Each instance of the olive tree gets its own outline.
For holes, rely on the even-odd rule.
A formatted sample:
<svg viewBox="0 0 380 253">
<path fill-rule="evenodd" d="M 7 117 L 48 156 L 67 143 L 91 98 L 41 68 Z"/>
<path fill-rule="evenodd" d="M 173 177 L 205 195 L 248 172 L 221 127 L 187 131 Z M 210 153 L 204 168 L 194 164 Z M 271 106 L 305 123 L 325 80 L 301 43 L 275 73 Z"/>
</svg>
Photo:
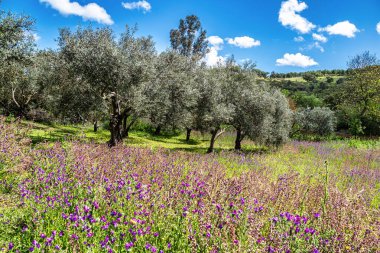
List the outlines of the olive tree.
<svg viewBox="0 0 380 253">
<path fill-rule="evenodd" d="M 149 77 L 149 69 L 150 63 L 155 51 L 152 41 L 150 37 L 135 38 L 132 30 L 127 27 L 127 31 L 122 35 L 119 41 L 116 40 L 113 32 L 110 28 L 102 28 L 94 29 L 89 27 L 84 29 L 80 28 L 73 32 L 67 29 L 62 29 L 60 32 L 59 44 L 61 53 L 63 58 L 67 63 L 72 74 L 78 79 L 84 81 L 83 84 L 90 93 L 95 93 L 102 97 L 106 102 L 110 117 L 110 121 L 109 125 L 111 137 L 108 145 L 113 146 L 122 141 L 123 135 L 123 120 L 133 112 L 132 105 L 136 99 L 130 94 L 137 95 L 136 87 L 148 81 Z"/>
<path fill-rule="evenodd" d="M 160 54 L 156 62 L 156 74 L 154 79 L 152 80 L 148 94 L 150 107 L 149 112 L 149 117 L 151 121 L 156 128 L 155 134 L 159 135 L 162 128 L 169 128 L 173 130 L 188 126 L 191 120 L 191 114 L 190 110 L 194 105 L 196 101 L 195 91 L 193 81 L 192 83 L 193 78 L 186 78 L 193 68 L 192 64 L 194 63 L 187 58 L 173 51 L 168 51 Z"/>
<path fill-rule="evenodd" d="M 291 121 L 291 112 L 286 98 L 278 90 L 272 89 L 263 82 L 258 82 L 255 68 L 255 64 L 251 62 L 247 62 L 240 66 L 231 59 L 227 61 L 225 69 L 226 73 L 226 78 L 224 82 L 224 92 L 228 101 L 232 104 L 234 109 L 229 123 L 236 129 L 235 149 L 240 151 L 242 140 L 247 137 L 256 142 L 262 144 L 278 146 L 286 141 L 288 137 Z"/>
<path fill-rule="evenodd" d="M 270 92 L 270 96 L 273 100 L 272 105 L 274 106 L 274 110 L 271 115 L 273 120 L 272 119 L 271 124 L 269 127 L 270 132 L 269 137 L 266 141 L 266 145 L 273 145 L 277 147 L 283 144 L 288 140 L 292 125 L 293 115 L 291 110 L 289 106 L 289 102 L 283 93 L 276 89 L 272 89 Z"/>
<path fill-rule="evenodd" d="M 221 127 L 230 121 L 234 109 L 232 104 L 227 101 L 226 96 L 227 94 L 223 92 L 223 83 L 225 79 L 225 72 L 223 66 L 220 66 L 210 69 L 203 67 L 199 73 L 199 77 L 197 83 L 197 88 L 198 92 L 197 101 L 194 112 L 194 125 L 196 129 L 202 132 L 210 132 L 211 136 L 210 144 L 207 152 L 209 153 L 213 152 L 216 139 L 226 130 Z"/>
<path fill-rule="evenodd" d="M 295 132 L 309 133 L 323 135 L 327 135 L 331 134 L 335 131 L 336 125 L 336 119 L 335 115 L 333 111 L 326 107 L 317 107 L 312 109 L 308 108 L 299 110 L 294 113 L 294 120 L 293 127 Z"/>
<path fill-rule="evenodd" d="M 0 105 L 6 113 L 14 112 L 19 116 L 25 116 L 30 102 L 36 94 L 36 87 L 32 85 L 29 85 L 29 79 L 33 78 L 32 74 L 28 68 L 33 64 L 33 55 L 35 48 L 34 39 L 32 33 L 32 28 L 34 23 L 28 16 L 21 16 L 11 13 L 7 13 L 0 9 Z"/>
</svg>

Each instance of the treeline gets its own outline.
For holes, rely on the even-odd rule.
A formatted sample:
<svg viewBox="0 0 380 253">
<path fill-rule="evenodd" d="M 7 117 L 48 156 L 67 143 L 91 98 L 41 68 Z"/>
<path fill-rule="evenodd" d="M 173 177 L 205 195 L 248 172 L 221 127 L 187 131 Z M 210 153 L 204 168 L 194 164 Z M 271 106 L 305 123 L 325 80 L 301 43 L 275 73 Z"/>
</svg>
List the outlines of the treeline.
<svg viewBox="0 0 380 253">
<path fill-rule="evenodd" d="M 337 69 L 335 70 L 321 70 L 313 71 L 297 72 L 281 73 L 271 72 L 270 74 L 267 72 L 268 77 L 273 78 L 292 78 L 296 77 L 313 76 L 318 77 L 337 76 L 343 76 L 347 74 L 347 70 Z"/>
<path fill-rule="evenodd" d="M 270 79 L 270 85 L 279 88 L 289 98 L 291 109 L 301 111 L 308 108 L 311 109 L 319 107 L 327 107 L 334 111 L 337 118 L 337 130 L 353 135 L 357 135 L 380 136 L 380 72 L 379 59 L 374 55 L 367 51 L 352 58 L 347 64 L 348 68 L 345 72 L 345 76 L 328 76 L 325 78 L 317 78 L 314 72 L 305 72 L 303 76 L 304 81 L 298 80 L 292 80 Z"/>
</svg>

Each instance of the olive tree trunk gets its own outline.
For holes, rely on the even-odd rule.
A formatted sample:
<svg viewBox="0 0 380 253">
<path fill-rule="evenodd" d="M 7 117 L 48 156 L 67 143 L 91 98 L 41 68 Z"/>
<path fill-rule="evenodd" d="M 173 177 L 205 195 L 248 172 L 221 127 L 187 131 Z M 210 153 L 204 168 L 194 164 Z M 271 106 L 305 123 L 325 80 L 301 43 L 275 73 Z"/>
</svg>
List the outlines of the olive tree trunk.
<svg viewBox="0 0 380 253">
<path fill-rule="evenodd" d="M 122 118 L 123 118 L 120 112 L 120 107 L 115 94 L 111 98 L 112 113 L 110 119 L 110 124 L 109 122 L 111 137 L 108 143 L 110 147 L 116 146 L 118 143 L 122 142 L 122 131 L 121 133 L 122 127 Z"/>
<path fill-rule="evenodd" d="M 190 141 L 191 133 L 192 129 L 190 128 L 186 128 L 186 142 L 189 142 Z"/>
<path fill-rule="evenodd" d="M 239 128 L 237 128 L 236 131 L 235 147 L 235 150 L 241 150 L 241 143 L 245 136 L 244 135 L 242 132 L 243 131 Z"/>
<path fill-rule="evenodd" d="M 154 134 L 155 135 L 160 135 L 161 133 L 161 126 L 157 126 L 155 131 Z"/>
<path fill-rule="evenodd" d="M 214 146 L 216 138 L 218 131 L 218 129 L 216 130 L 211 131 L 211 136 L 210 145 L 207 151 L 207 153 L 212 153 L 214 150 Z"/>
</svg>

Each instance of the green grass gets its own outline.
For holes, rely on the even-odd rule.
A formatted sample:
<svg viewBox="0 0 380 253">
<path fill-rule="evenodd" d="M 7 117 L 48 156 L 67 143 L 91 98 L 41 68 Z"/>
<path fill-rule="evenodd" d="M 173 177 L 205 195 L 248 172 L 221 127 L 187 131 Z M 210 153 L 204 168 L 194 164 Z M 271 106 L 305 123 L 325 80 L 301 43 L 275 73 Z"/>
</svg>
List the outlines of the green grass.
<svg viewBox="0 0 380 253">
<path fill-rule="evenodd" d="M 28 134 L 34 144 L 46 141 L 46 142 L 67 141 L 81 139 L 97 143 L 104 143 L 108 141 L 110 136 L 109 131 L 101 128 L 95 133 L 91 125 L 71 125 L 49 124 L 44 124 L 26 121 L 21 122 L 26 127 L 30 128 L 29 134 Z M 134 130 L 130 132 L 129 137 L 124 140 L 124 145 L 152 148 L 152 149 L 163 148 L 174 150 L 201 153 L 205 153 L 209 147 L 210 135 L 206 133 L 202 134 L 199 132 L 192 132 L 191 140 L 187 143 L 185 133 L 171 134 L 165 134 L 158 136 L 153 135 L 152 133 Z M 226 132 L 215 142 L 215 151 L 219 152 L 223 150 L 233 150 L 235 138 L 234 133 L 230 132 Z M 249 140 L 244 140 L 242 143 L 246 152 L 258 152 L 265 151 L 267 148 L 255 145 L 255 143 Z"/>
<path fill-rule="evenodd" d="M 42 142 L 70 141 L 79 139 L 97 143 L 105 143 L 109 140 L 110 134 L 108 130 L 100 128 L 95 134 L 91 125 L 71 125 L 49 124 L 43 124 L 34 122 L 24 121 L 21 124 L 31 129 L 28 134 L 34 144 Z M 185 141 L 186 138 L 185 133 L 165 134 L 158 136 L 152 134 L 152 133 L 140 130 L 135 130 L 130 132 L 129 137 L 124 140 L 124 144 L 130 146 L 151 148 L 154 149 L 161 148 L 198 153 L 205 153 L 209 147 L 210 135 L 207 133 L 203 134 L 193 131 L 190 142 Z M 365 140 L 356 138 L 351 139 L 337 140 L 323 140 L 328 143 L 332 148 L 349 147 L 360 149 L 380 149 L 380 139 Z M 215 144 L 215 151 L 218 152 L 225 150 L 232 150 L 234 146 L 235 136 L 231 129 L 218 138 Z M 247 139 L 242 142 L 244 152 L 264 152 L 268 150 L 266 147 L 259 146 Z"/>
</svg>

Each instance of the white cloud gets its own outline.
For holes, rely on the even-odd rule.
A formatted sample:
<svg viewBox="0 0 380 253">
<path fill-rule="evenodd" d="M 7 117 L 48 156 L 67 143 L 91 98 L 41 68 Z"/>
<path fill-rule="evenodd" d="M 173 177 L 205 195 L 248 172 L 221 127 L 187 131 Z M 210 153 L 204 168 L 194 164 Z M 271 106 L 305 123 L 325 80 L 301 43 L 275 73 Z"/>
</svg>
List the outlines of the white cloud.
<svg viewBox="0 0 380 253">
<path fill-rule="evenodd" d="M 321 46 L 319 42 L 315 42 L 311 44 L 305 49 L 307 50 L 311 50 L 315 48 L 319 49 L 322 53 L 325 52 L 324 48 Z"/>
<path fill-rule="evenodd" d="M 343 22 L 339 22 L 333 25 L 328 25 L 328 26 L 324 28 L 320 28 L 319 31 L 325 31 L 331 35 L 341 35 L 346 37 L 351 38 L 355 37 L 355 33 L 359 32 L 359 31 L 356 26 L 348 21 L 341 21 Z"/>
<path fill-rule="evenodd" d="M 241 48 L 251 48 L 256 46 L 260 46 L 261 44 L 261 42 L 252 38 L 247 36 L 242 36 L 244 37 L 235 37 L 234 39 L 230 38 L 226 38 L 227 43 Z"/>
<path fill-rule="evenodd" d="M 279 12 L 279 21 L 282 25 L 298 31 L 303 34 L 309 33 L 310 31 L 316 27 L 313 23 L 310 22 L 305 18 L 297 14 L 308 8 L 307 3 L 303 2 L 298 2 L 298 0 L 288 0 L 283 2 L 282 2 L 280 11 Z"/>
<path fill-rule="evenodd" d="M 294 40 L 296 42 L 303 42 L 305 39 L 301 36 L 297 36 L 299 37 L 295 37 Z"/>
<path fill-rule="evenodd" d="M 226 57 L 220 56 L 218 54 L 219 49 L 215 47 L 210 47 L 209 50 L 208 55 L 207 53 L 204 59 L 204 62 L 209 66 L 215 66 L 219 64 L 224 64 L 226 61 Z"/>
<path fill-rule="evenodd" d="M 37 33 L 32 33 L 32 36 L 35 42 L 39 41 L 41 38 Z"/>
<path fill-rule="evenodd" d="M 315 42 L 314 45 L 315 48 L 319 49 L 322 53 L 325 52 L 324 48 L 321 46 L 319 42 Z"/>
<path fill-rule="evenodd" d="M 209 43 L 210 44 L 218 50 L 220 50 L 222 45 L 224 44 L 224 40 L 221 37 L 217 36 L 211 36 L 207 38 L 207 40 Z"/>
<path fill-rule="evenodd" d="M 307 67 L 318 65 L 318 64 L 315 60 L 308 56 L 302 55 L 301 53 L 293 54 L 286 53 L 283 57 L 284 58 L 278 59 L 276 61 L 276 65 L 279 66 L 293 66 L 306 68 Z"/>
<path fill-rule="evenodd" d="M 104 24 L 111 25 L 114 23 L 111 17 L 104 8 L 95 3 L 90 3 L 86 5 L 81 5 L 77 2 L 72 2 L 69 0 L 40 0 L 41 3 L 45 3 L 49 4 L 52 8 L 57 10 L 63 15 L 74 15 L 82 17 L 85 20 L 92 20 Z"/>
<path fill-rule="evenodd" d="M 32 39 L 36 42 L 38 42 L 41 38 L 37 33 L 29 31 L 25 31 L 24 33 L 25 35 L 26 36 Z"/>
<path fill-rule="evenodd" d="M 380 34 L 380 21 L 377 25 L 376 29 L 379 34 Z"/>
<path fill-rule="evenodd" d="M 319 34 L 313 33 L 312 36 L 314 40 L 324 43 L 326 43 L 328 40 L 326 37 L 321 34 Z"/>
<path fill-rule="evenodd" d="M 123 2 L 122 5 L 125 8 L 129 10 L 138 9 L 143 9 L 145 13 L 151 10 L 151 4 L 145 0 L 141 0 L 143 1 L 133 2 Z"/>
</svg>

